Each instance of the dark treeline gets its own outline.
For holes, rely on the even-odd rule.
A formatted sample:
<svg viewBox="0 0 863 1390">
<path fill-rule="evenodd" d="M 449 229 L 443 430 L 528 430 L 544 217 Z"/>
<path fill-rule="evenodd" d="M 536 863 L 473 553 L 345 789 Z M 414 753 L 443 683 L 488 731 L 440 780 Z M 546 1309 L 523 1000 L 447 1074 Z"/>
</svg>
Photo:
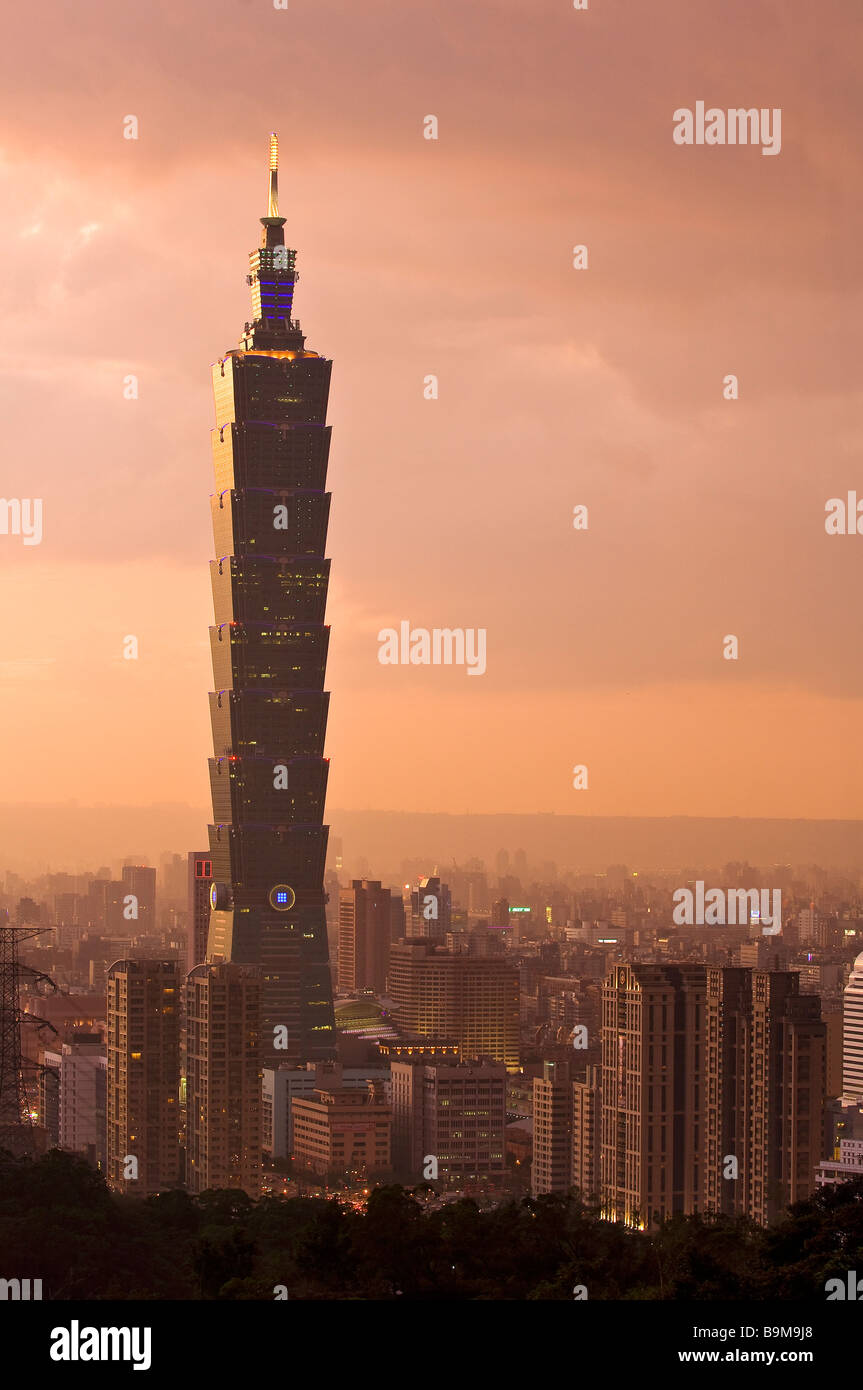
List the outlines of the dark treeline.
<svg viewBox="0 0 863 1390">
<path fill-rule="evenodd" d="M 796 1206 L 770 1231 L 727 1218 L 678 1217 L 650 1236 L 607 1223 L 575 1198 L 549 1197 L 512 1202 L 483 1213 L 468 1199 L 432 1212 L 398 1185 L 374 1189 L 365 1214 L 324 1199 L 265 1198 L 255 1203 L 238 1191 L 212 1191 L 195 1198 L 177 1190 L 143 1201 L 110 1194 L 98 1172 L 73 1155 L 55 1149 L 35 1162 L 0 1152 L 0 1278 L 41 1278 L 46 1299 L 273 1299 L 275 1286 L 285 1286 L 290 1299 L 572 1300 L 575 1286 L 585 1286 L 588 1299 L 688 1300 L 759 1299 L 824 1300 L 826 1281 L 863 1268 L 863 1180 L 824 1190 Z"/>
</svg>

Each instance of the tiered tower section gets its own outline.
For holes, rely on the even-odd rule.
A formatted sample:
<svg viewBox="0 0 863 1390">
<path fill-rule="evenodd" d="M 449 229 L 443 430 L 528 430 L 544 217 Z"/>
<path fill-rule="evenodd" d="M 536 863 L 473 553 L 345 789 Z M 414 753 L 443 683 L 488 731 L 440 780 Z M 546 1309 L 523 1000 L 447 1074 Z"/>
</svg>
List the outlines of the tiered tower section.
<svg viewBox="0 0 863 1390">
<path fill-rule="evenodd" d="M 323 823 L 328 764 L 323 755 L 329 696 L 324 689 L 329 630 L 324 621 L 330 562 L 324 558 L 330 500 L 325 488 L 331 429 L 325 423 L 332 362 L 307 349 L 299 324 L 292 317 L 296 253 L 284 246 L 284 218 L 277 215 L 278 146 L 271 137 L 269 208 L 258 249 L 249 255 L 253 321 L 246 324 L 241 344 L 213 366 L 216 426 L 212 434 L 216 489 L 211 499 L 216 559 L 210 563 L 216 623 L 210 630 L 215 689 L 210 698 L 215 757 L 210 762 L 214 823 L 210 828 L 213 876 L 207 958 L 260 966 L 262 974 L 262 1061 L 327 1059 L 335 1054 L 335 1032 L 326 929 L 324 875 L 328 828 Z"/>
</svg>

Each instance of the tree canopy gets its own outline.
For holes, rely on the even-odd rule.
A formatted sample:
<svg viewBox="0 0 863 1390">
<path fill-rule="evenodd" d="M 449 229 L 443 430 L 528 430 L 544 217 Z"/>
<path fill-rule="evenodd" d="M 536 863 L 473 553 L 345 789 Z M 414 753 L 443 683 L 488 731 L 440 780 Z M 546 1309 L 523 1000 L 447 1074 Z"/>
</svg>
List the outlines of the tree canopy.
<svg viewBox="0 0 863 1390">
<path fill-rule="evenodd" d="M 255 1202 L 240 1191 L 209 1191 L 197 1197 L 176 1190 L 143 1200 L 110 1193 L 101 1176 L 85 1160 L 57 1149 L 33 1160 L 0 1151 L 0 1247 L 5 1277 L 40 1278 L 46 1299 L 273 1299 L 276 1286 L 286 1286 L 290 1299 L 572 1300 L 576 1286 L 584 1286 L 590 1300 L 640 1300 L 823 1299 L 826 1280 L 863 1267 L 863 1179 L 820 1191 L 792 1208 L 771 1228 L 713 1215 L 678 1216 L 648 1234 L 606 1222 L 574 1195 L 516 1199 L 483 1211 L 469 1198 L 431 1209 L 398 1184 L 373 1188 L 364 1213 L 334 1200 L 269 1196 Z"/>
</svg>

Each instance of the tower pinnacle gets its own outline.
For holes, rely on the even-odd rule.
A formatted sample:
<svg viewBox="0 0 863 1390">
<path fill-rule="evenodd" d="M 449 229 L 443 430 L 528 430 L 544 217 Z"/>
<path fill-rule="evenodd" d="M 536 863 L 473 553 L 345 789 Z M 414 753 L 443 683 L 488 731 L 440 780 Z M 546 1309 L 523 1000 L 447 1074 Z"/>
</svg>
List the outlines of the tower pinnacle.
<svg viewBox="0 0 863 1390">
<path fill-rule="evenodd" d="M 241 347 L 246 350 L 257 349 L 271 350 L 304 348 L 299 324 L 292 319 L 293 292 L 298 278 L 296 270 L 296 252 L 285 246 L 284 230 L 286 219 L 278 215 L 278 138 L 274 131 L 270 136 L 268 215 L 260 218 L 262 230 L 258 249 L 249 255 L 250 270 L 247 281 L 251 288 L 252 318 L 245 326 Z"/>
<path fill-rule="evenodd" d="M 261 237 L 261 247 L 272 249 L 284 245 L 283 229 L 287 220 L 278 214 L 278 137 L 274 131 L 270 136 L 268 214 L 260 219 L 264 230 Z"/>
<path fill-rule="evenodd" d="M 275 132 L 270 134 L 269 181 L 268 217 L 275 218 L 279 216 L 278 207 L 278 138 Z"/>
</svg>

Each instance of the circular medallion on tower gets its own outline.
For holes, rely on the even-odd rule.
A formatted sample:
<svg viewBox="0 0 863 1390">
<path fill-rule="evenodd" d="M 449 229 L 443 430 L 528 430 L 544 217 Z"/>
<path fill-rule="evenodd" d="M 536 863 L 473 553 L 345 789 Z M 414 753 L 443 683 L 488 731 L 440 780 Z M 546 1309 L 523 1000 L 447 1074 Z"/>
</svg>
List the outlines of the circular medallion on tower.
<svg viewBox="0 0 863 1390">
<path fill-rule="evenodd" d="M 296 895 L 293 889 L 285 884 L 277 884 L 269 891 L 269 902 L 271 907 L 278 911 L 290 911 L 296 901 Z"/>
<path fill-rule="evenodd" d="M 230 894 L 228 886 L 224 884 L 213 882 L 210 888 L 209 898 L 211 907 L 213 911 L 225 910 L 228 908 L 230 900 Z"/>
</svg>

